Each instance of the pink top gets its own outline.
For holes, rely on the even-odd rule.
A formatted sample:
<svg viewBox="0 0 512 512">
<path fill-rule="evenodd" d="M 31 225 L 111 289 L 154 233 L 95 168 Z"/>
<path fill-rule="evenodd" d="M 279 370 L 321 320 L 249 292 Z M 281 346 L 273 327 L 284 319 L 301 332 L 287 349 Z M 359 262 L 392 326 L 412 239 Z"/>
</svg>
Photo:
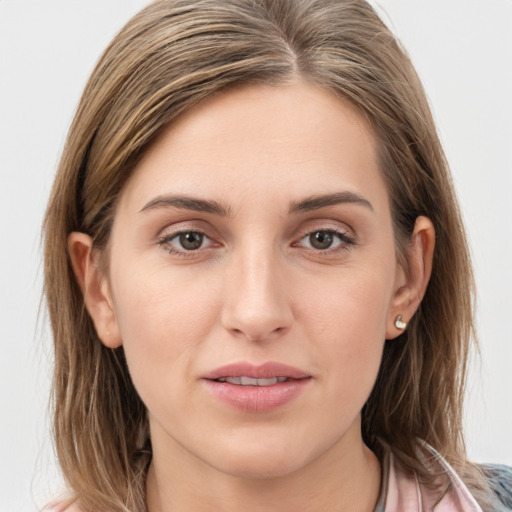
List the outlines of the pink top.
<svg viewBox="0 0 512 512">
<path fill-rule="evenodd" d="M 447 462 L 439 453 L 429 446 L 424 447 L 434 458 L 433 469 L 441 475 L 435 481 L 435 486 L 427 486 L 419 482 L 418 477 L 405 471 L 401 465 L 394 458 L 392 453 L 389 454 L 389 463 L 383 477 L 383 485 L 384 491 L 374 512 L 481 512 L 483 511 L 460 478 Z M 439 491 L 445 489 L 444 495 L 439 500 Z"/>
<path fill-rule="evenodd" d="M 461 479 L 442 456 L 432 447 L 425 445 L 425 450 L 433 459 L 433 469 L 440 475 L 435 482 L 435 486 L 427 486 L 419 482 L 416 475 L 405 471 L 399 462 L 394 458 L 392 453 L 388 454 L 384 463 L 381 494 L 374 512 L 483 512 Z M 44 512 L 81 512 L 76 504 L 72 504 L 68 508 L 64 508 L 62 504 L 55 503 L 44 509 Z M 447 489 L 440 500 L 439 497 L 440 490 Z"/>
</svg>

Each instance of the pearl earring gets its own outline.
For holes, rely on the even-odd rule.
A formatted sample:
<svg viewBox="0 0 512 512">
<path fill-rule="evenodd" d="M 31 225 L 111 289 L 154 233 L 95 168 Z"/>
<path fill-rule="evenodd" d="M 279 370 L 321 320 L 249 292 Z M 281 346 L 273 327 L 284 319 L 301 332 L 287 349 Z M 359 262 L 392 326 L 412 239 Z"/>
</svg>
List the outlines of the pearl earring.
<svg viewBox="0 0 512 512">
<path fill-rule="evenodd" d="M 402 316 L 403 315 L 398 315 L 395 320 L 395 327 L 400 330 L 404 330 L 406 328 L 407 324 L 403 321 Z"/>
</svg>

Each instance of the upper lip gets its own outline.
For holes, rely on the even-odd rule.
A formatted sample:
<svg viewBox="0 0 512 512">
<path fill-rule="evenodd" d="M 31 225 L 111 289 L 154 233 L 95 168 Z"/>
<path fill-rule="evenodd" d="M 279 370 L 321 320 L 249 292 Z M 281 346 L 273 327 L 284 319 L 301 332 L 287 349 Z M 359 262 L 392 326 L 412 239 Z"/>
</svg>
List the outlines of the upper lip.
<svg viewBox="0 0 512 512">
<path fill-rule="evenodd" d="M 203 375 L 203 379 L 213 380 L 230 377 L 240 377 L 244 376 L 256 379 L 272 378 L 277 377 L 285 377 L 293 379 L 301 379 L 310 377 L 309 374 L 295 367 L 277 362 L 267 362 L 260 365 L 256 365 L 249 362 L 239 362 L 226 365 L 215 369 Z"/>
</svg>

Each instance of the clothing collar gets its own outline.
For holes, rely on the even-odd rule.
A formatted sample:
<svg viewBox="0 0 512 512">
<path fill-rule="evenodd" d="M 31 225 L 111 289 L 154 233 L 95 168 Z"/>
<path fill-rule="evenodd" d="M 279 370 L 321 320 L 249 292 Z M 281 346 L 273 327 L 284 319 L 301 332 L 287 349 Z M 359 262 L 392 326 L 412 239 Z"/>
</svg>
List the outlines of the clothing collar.
<svg viewBox="0 0 512 512">
<path fill-rule="evenodd" d="M 428 461 L 429 466 L 438 475 L 430 485 L 420 482 L 417 475 L 406 470 L 389 450 L 386 454 L 383 463 L 383 470 L 380 497 L 374 512 L 483 512 L 478 504 L 458 475 L 444 458 L 433 448 L 425 443 L 420 451 L 423 460 Z"/>
</svg>

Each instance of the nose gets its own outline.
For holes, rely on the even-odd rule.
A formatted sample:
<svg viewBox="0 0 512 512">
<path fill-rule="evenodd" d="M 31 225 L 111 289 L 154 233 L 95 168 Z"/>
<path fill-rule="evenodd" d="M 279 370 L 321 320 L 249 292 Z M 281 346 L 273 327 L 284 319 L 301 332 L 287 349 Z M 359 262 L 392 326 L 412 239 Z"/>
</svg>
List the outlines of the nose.
<svg viewBox="0 0 512 512">
<path fill-rule="evenodd" d="M 293 318 L 292 308 L 288 296 L 288 288 L 283 270 L 283 264 L 272 250 L 264 250 L 260 248 L 248 248 L 240 254 L 233 256 L 224 285 L 224 298 L 221 319 L 223 326 L 233 335 L 253 341 L 262 341 L 276 338 L 288 332 L 292 324 Z"/>
</svg>

